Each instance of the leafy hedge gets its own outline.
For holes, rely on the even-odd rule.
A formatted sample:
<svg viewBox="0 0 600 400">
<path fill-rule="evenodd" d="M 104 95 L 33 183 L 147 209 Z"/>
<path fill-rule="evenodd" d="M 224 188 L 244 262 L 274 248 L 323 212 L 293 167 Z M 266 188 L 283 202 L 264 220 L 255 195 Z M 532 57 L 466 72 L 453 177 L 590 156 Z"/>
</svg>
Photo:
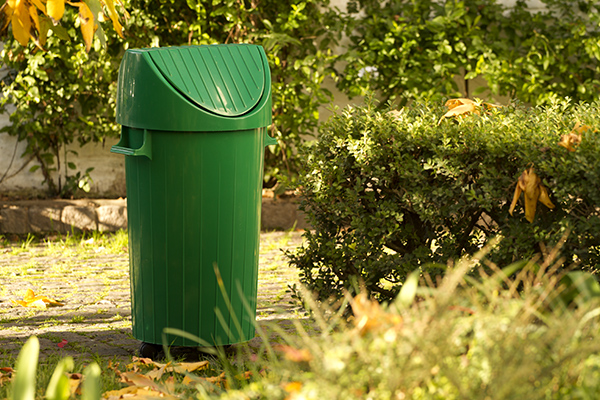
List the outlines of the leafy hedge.
<svg viewBox="0 0 600 400">
<path fill-rule="evenodd" d="M 300 269 L 302 282 L 325 299 L 331 295 L 340 296 L 343 288 L 349 289 L 360 281 L 381 299 L 392 299 L 409 272 L 416 269 L 427 270 L 430 263 L 445 263 L 475 252 L 493 238 L 500 237 L 501 241 L 487 256 L 489 262 L 504 265 L 551 251 L 559 243 L 564 265 L 594 272 L 600 261 L 600 140 L 595 129 L 600 119 L 600 103 L 574 105 L 564 101 L 532 108 L 513 106 L 495 108 L 477 107 L 480 113 L 441 119 L 447 110 L 440 105 L 421 104 L 399 110 L 380 110 L 370 101 L 359 107 L 349 107 L 335 114 L 321 131 L 319 140 L 304 149 L 303 157 L 306 161 L 301 179 L 303 198 L 301 206 L 315 230 L 305 232 L 306 243 L 296 252 L 288 255 L 291 263 Z M 519 177 L 531 166 L 549 192 L 554 209 L 538 204 L 533 224 L 525 219 L 522 195 L 511 217 L 509 210 Z M 558 144 L 562 135 L 568 135 L 577 126 L 582 140 L 573 152 Z"/>
</svg>

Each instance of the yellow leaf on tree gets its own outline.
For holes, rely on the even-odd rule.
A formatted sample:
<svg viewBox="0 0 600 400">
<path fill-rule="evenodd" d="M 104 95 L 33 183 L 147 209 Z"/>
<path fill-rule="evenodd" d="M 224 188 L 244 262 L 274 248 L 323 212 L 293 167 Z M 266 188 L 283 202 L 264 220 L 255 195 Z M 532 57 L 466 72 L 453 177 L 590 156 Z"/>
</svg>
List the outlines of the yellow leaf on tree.
<svg viewBox="0 0 600 400">
<path fill-rule="evenodd" d="M 45 4 L 40 0 L 30 0 L 33 5 L 34 5 L 41 11 L 45 14 L 47 13 Z"/>
<path fill-rule="evenodd" d="M 78 15 L 80 23 L 80 27 L 86 48 L 86 52 L 90 51 L 96 27 L 93 13 L 85 2 L 81 2 L 79 3 L 75 3 L 79 8 L 79 13 Z"/>
<path fill-rule="evenodd" d="M 522 173 L 518 180 L 509 210 L 510 215 L 513 215 L 516 204 L 522 192 L 524 194 L 525 204 L 525 217 L 531 224 L 534 220 L 538 201 L 545 205 L 552 210 L 555 207 L 549 197 L 547 190 L 544 186 L 532 167 Z"/>
<path fill-rule="evenodd" d="M 58 23 L 64 14 L 65 8 L 65 0 L 47 0 L 46 4 L 47 14 L 53 21 L 56 25 Z"/>
<path fill-rule="evenodd" d="M 37 9 L 35 6 L 31 5 L 30 5 L 28 9 L 29 10 L 29 14 L 31 18 L 31 19 L 34 23 L 34 25 L 37 31 L 40 31 L 40 24 Z"/>
<path fill-rule="evenodd" d="M 119 21 L 114 2 L 114 0 L 100 0 L 104 3 L 108 10 L 109 16 L 111 18 L 115 31 L 120 35 L 118 36 L 123 37 L 122 28 L 122 26 Z"/>
<path fill-rule="evenodd" d="M 17 2 L 16 7 L 12 15 L 12 25 L 13 35 L 15 38 L 22 46 L 26 46 L 29 40 L 30 35 L 31 23 L 29 12 L 26 5 L 24 1 L 19 1 L 21 2 Z"/>
</svg>

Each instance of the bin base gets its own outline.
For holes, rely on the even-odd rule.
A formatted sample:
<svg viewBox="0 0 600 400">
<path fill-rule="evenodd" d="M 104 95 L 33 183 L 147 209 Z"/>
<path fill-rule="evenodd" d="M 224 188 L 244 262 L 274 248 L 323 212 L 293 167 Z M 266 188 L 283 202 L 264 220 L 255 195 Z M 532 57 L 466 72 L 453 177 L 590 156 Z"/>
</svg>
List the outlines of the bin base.
<svg viewBox="0 0 600 400">
<path fill-rule="evenodd" d="M 145 358 L 149 358 L 153 360 L 160 360 L 165 358 L 165 354 L 161 345 L 152 344 L 150 343 L 142 342 L 138 351 L 140 357 Z"/>
<path fill-rule="evenodd" d="M 215 355 L 215 351 L 227 354 L 233 351 L 234 349 L 233 345 L 222 345 L 224 346 L 212 347 L 187 347 L 177 346 L 169 348 L 169 351 L 174 358 L 181 359 L 188 361 L 196 361 L 208 354 Z M 153 343 L 141 342 L 138 352 L 138 355 L 143 358 L 149 358 L 155 361 L 165 359 L 165 353 L 162 345 L 152 344 Z"/>
</svg>

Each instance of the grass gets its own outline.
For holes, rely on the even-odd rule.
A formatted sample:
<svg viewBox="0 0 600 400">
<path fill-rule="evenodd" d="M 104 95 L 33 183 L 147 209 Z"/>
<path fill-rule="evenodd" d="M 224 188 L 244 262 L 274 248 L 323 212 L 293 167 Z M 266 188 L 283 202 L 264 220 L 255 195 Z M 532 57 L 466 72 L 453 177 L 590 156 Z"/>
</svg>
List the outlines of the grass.
<svg viewBox="0 0 600 400">
<path fill-rule="evenodd" d="M 61 360 L 61 356 L 52 356 L 38 365 L 36 376 L 36 384 L 35 399 L 42 399 L 46 398 L 45 393 L 53 373 L 55 369 Z M 104 359 L 100 357 L 95 357 L 92 361 L 100 365 L 102 371 L 101 378 L 101 389 L 102 393 L 112 390 L 117 390 L 121 388 L 120 377 L 116 371 L 112 368 L 113 361 Z M 75 360 L 73 369 L 70 373 L 77 374 L 81 374 L 89 362 L 84 362 Z M 0 398 L 5 399 L 10 398 L 11 392 L 11 384 L 0 385 Z M 16 359 L 13 359 L 11 365 L 15 365 Z"/>
<path fill-rule="evenodd" d="M 347 296 L 344 304 L 317 304 L 308 293 L 304 293 L 305 303 L 312 309 L 312 318 L 294 319 L 288 323 L 260 322 L 257 329 L 262 340 L 253 347 L 238 347 L 237 352 L 203 356 L 206 367 L 189 373 L 167 372 L 166 367 L 137 360 L 127 363 L 95 357 L 102 370 L 102 392 L 117 391 L 126 388 L 140 395 L 145 389 L 147 396 L 161 397 L 166 394 L 183 399 L 411 399 L 592 399 L 600 390 L 600 286 L 590 275 L 567 274 L 551 256 L 542 262 L 517 263 L 502 269 L 485 263 L 484 252 L 456 263 L 439 283 L 434 284 L 427 276 L 412 275 L 405 283 L 399 297 L 389 304 L 377 304 L 362 293 L 355 297 Z M 42 398 L 44 386 L 59 360 L 51 357 L 40 366 L 37 398 Z M 60 342 L 60 336 L 47 335 L 47 339 Z M 74 369 L 81 372 L 86 363 L 80 362 Z M 0 399 L 7 396 L 7 388 L 0 389 Z M 122 315 L 116 314 L 110 318 L 118 322 Z M 171 360 L 172 366 L 182 360 Z"/>
</svg>

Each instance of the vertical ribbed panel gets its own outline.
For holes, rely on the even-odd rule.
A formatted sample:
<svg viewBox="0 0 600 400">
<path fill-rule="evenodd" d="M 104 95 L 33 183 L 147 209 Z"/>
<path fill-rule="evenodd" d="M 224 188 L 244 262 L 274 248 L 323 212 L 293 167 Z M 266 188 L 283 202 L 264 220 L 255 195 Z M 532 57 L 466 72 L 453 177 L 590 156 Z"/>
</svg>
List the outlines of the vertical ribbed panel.
<svg viewBox="0 0 600 400">
<path fill-rule="evenodd" d="M 236 45 L 214 45 L 210 46 L 169 47 L 153 49 L 149 52 L 152 60 L 163 75 L 173 86 L 180 93 L 194 103 L 206 110 L 222 116 L 240 116 L 246 113 L 256 106 L 262 97 L 265 86 L 265 72 L 261 60 L 260 50 L 256 46 Z"/>
<path fill-rule="evenodd" d="M 207 342 L 224 345 L 251 339 L 254 335 L 257 284 L 261 194 L 265 129 L 221 133 L 183 133 L 148 131 L 152 138 L 153 152 L 151 161 L 145 157 L 126 156 L 126 163 L 130 245 L 133 330 L 134 337 L 149 343 L 162 344 L 162 332 L 165 327 L 177 328 L 193 334 Z M 143 141 L 143 131 L 125 127 L 122 134 L 131 136 L 130 145 L 138 148 Z M 169 336 L 169 345 L 194 346 L 199 344 L 185 339 Z M 231 308 L 223 297 L 214 270 L 215 264 L 219 269 Z M 244 306 L 244 300 L 250 304 L 250 313 Z"/>
</svg>

